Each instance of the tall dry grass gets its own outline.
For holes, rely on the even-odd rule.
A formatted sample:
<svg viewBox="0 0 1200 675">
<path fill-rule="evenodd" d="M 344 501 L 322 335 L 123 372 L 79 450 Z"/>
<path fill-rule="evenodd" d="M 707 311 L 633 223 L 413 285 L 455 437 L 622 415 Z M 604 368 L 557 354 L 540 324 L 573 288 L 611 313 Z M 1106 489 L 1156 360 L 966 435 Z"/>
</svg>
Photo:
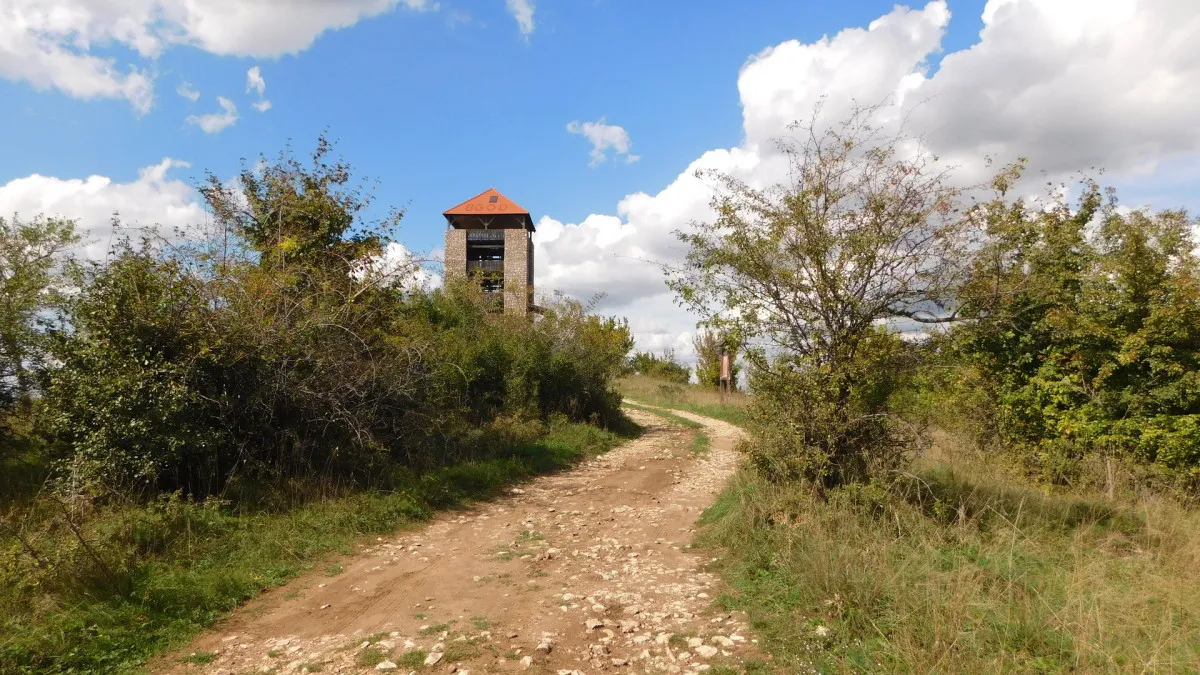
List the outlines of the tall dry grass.
<svg viewBox="0 0 1200 675">
<path fill-rule="evenodd" d="M 694 385 L 683 385 L 641 375 L 632 375 L 617 379 L 616 387 L 623 396 L 634 401 L 662 407 L 681 409 L 737 424 L 745 423 L 745 410 L 751 399 L 750 395 L 740 392 L 725 394 L 711 388 Z"/>
<path fill-rule="evenodd" d="M 1164 498 L 1118 501 L 1099 494 L 1052 494 L 1025 484 L 943 435 L 917 467 L 885 487 L 869 486 L 837 491 L 824 502 L 797 485 L 773 485 L 745 470 L 705 515 L 701 543 L 725 550 L 718 566 L 733 588 L 723 603 L 748 611 L 767 648 L 787 672 L 1013 672 L 1200 672 L 1200 515 Z"/>
</svg>

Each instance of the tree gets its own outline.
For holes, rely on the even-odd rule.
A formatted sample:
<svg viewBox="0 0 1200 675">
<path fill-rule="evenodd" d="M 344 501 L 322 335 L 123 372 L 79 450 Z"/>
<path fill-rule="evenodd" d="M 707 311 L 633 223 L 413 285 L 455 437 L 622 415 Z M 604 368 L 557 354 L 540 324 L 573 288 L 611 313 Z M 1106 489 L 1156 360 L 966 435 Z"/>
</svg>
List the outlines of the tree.
<svg viewBox="0 0 1200 675">
<path fill-rule="evenodd" d="M 328 481 L 330 486 L 387 485 L 398 469 L 419 470 L 497 452 L 559 416 L 603 422 L 618 420 L 620 398 L 610 387 L 633 343 L 625 322 L 593 316 L 590 307 L 563 298 L 550 301 L 536 318 L 490 315 L 478 286 L 462 279 L 431 291 L 389 282 L 402 268 L 376 264 L 395 216 L 376 224 L 365 219 L 367 199 L 351 182 L 348 166 L 327 160 L 330 147 L 321 141 L 310 165 L 288 155 L 243 172 L 233 186 L 212 181 L 202 190 L 217 226 L 205 236 L 118 242 L 106 260 L 81 268 L 69 319 L 51 342 L 57 367 L 47 375 L 42 407 L 65 486 L 76 492 L 141 499 L 179 490 L 195 498 L 217 493 L 237 502 L 278 481 Z"/>
<path fill-rule="evenodd" d="M 22 221 L 15 215 L 10 221 L 0 217 L 0 405 L 9 405 L 28 400 L 33 387 L 31 369 L 37 366 L 42 356 L 38 319 L 46 319 L 45 311 L 55 306 L 61 287 L 59 273 L 66 253 L 78 240 L 73 221 L 38 217 L 31 221 Z"/>
<path fill-rule="evenodd" d="M 688 384 L 690 377 L 690 373 L 687 367 L 677 362 L 674 351 L 668 347 L 660 357 L 652 352 L 636 352 L 629 360 L 629 368 L 638 374 L 659 379 L 678 384 Z"/>
<path fill-rule="evenodd" d="M 378 221 L 364 218 L 374 201 L 369 189 L 352 181 L 352 167 L 344 160 L 332 157 L 335 144 L 324 134 L 320 135 L 307 165 L 286 149 L 270 162 L 264 156 L 256 166 L 244 166 L 235 180 L 227 184 L 211 173 L 200 191 L 212 213 L 219 232 L 209 244 L 208 258 L 240 260 L 245 247 L 264 271 L 289 274 L 295 287 L 331 291 L 349 303 L 413 271 L 415 264 L 380 264 L 387 243 L 395 236 L 404 212 L 390 209 Z"/>
<path fill-rule="evenodd" d="M 736 355 L 737 345 L 733 341 L 714 330 L 701 329 L 697 331 L 693 339 L 693 344 L 697 357 L 695 371 L 699 384 L 715 388 L 720 386 L 721 364 L 721 356 L 723 349 L 728 350 L 731 355 L 731 359 Z M 738 377 L 741 369 L 736 360 L 731 360 L 730 385 L 730 390 L 736 390 Z"/>
<path fill-rule="evenodd" d="M 805 478 L 826 486 L 867 479 L 872 472 L 894 466 L 908 440 L 887 412 L 886 396 L 905 352 L 882 326 L 899 318 L 921 323 L 946 321 L 965 245 L 959 203 L 961 190 L 952 185 L 948 171 L 913 138 L 886 135 L 870 125 L 876 108 L 864 108 L 822 132 L 813 123 L 798 128 L 801 137 L 779 144 L 790 165 L 790 181 L 759 190 L 729 174 L 714 173 L 719 190 L 712 204 L 716 217 L 677 235 L 690 248 L 682 267 L 668 271 L 667 281 L 682 303 L 705 318 L 705 325 L 750 346 L 745 352 L 757 397 L 750 428 L 760 436 L 751 446 L 753 459 L 769 475 L 778 479 Z"/>
<path fill-rule="evenodd" d="M 1194 493 L 1200 486 L 1200 270 L 1195 252 L 1195 221 L 1182 211 L 1144 212 L 1118 210 L 1116 197 L 1088 180 L 1075 207 L 1056 194 L 1035 203 L 1006 200 L 1003 194 L 975 210 L 988 238 L 978 251 L 960 295 L 960 317 L 967 319 L 950 334 L 964 361 L 978 377 L 987 400 L 984 431 L 996 437 L 1044 478 L 1056 482 L 1074 482 L 1082 459 L 1089 455 L 1119 456 L 1152 467 L 1178 486 Z"/>
</svg>

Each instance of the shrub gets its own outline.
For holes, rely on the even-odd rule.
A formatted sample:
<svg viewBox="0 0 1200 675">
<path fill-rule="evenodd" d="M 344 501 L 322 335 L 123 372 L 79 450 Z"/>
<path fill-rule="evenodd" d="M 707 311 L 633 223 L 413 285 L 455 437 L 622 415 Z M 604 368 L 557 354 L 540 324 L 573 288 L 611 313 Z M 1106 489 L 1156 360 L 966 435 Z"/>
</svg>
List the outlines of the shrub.
<svg viewBox="0 0 1200 675">
<path fill-rule="evenodd" d="M 690 379 L 690 372 L 688 368 L 676 361 L 673 350 L 667 348 L 662 355 L 658 356 L 651 352 L 638 352 L 629 358 L 628 369 L 634 374 L 655 378 L 678 384 L 687 384 Z"/>
<path fill-rule="evenodd" d="M 889 412 L 888 399 L 903 381 L 908 350 L 899 337 L 879 330 L 863 342 L 854 361 L 836 368 L 812 358 L 777 359 L 766 369 L 753 372 L 754 395 L 748 409 L 750 440 L 744 444 L 750 460 L 763 474 L 777 481 L 806 480 L 821 488 L 869 481 L 897 469 L 918 449 L 920 437 L 915 425 Z"/>
<path fill-rule="evenodd" d="M 259 171 L 244 171 L 238 184 L 247 209 L 231 189 L 216 181 L 203 192 L 221 227 L 217 235 L 176 247 L 152 240 L 117 245 L 108 261 L 80 272 L 67 326 L 55 334 L 53 353 L 60 366 L 47 373 L 46 428 L 58 444 L 62 484 L 74 492 L 144 498 L 179 490 L 196 497 L 224 493 L 250 498 L 257 483 L 274 484 L 301 477 L 368 486 L 377 484 L 397 465 L 423 470 L 479 456 L 497 430 L 496 419 L 544 421 L 555 415 L 607 424 L 617 420 L 619 396 L 609 389 L 632 342 L 625 322 L 593 316 L 584 304 L 564 298 L 551 299 L 534 319 L 489 313 L 479 289 L 463 280 L 433 291 L 413 287 L 408 268 L 389 274 L 377 263 L 392 219 L 377 225 L 357 219 L 367 202 L 349 183 L 348 167 L 326 161 L 327 145 L 320 144 L 309 169 L 287 155 Z"/>
<path fill-rule="evenodd" d="M 805 478 L 825 487 L 870 479 L 874 471 L 888 471 L 911 436 L 898 422 L 886 419 L 888 381 L 904 367 L 897 341 L 879 335 L 878 330 L 899 320 L 928 323 L 949 320 L 942 309 L 953 299 L 956 271 L 967 248 L 959 203 L 961 195 L 937 160 L 908 139 L 886 136 L 871 126 L 877 108 L 864 108 L 834 125 L 803 127 L 798 141 L 780 143 L 789 168 L 788 181 L 760 188 L 730 174 L 716 173 L 715 218 L 677 234 L 689 250 L 683 265 L 668 272 L 667 282 L 682 304 L 701 314 L 704 326 L 743 346 L 756 396 L 749 448 L 766 475 L 777 480 Z"/>
<path fill-rule="evenodd" d="M 977 255 L 963 293 L 965 322 L 952 332 L 966 377 L 977 378 L 989 401 L 984 427 L 1013 449 L 1032 471 L 1053 482 L 1073 482 L 1090 456 L 1114 457 L 1147 466 L 1181 490 L 1192 494 L 1200 483 L 1200 461 L 1196 431 L 1200 417 L 1200 285 L 1193 232 L 1197 223 L 1182 212 L 1120 212 L 1112 199 L 1106 202 L 1098 185 L 1088 183 L 1075 209 L 1059 199 L 1036 208 L 1024 203 L 993 202 L 981 211 L 990 241 Z"/>
</svg>

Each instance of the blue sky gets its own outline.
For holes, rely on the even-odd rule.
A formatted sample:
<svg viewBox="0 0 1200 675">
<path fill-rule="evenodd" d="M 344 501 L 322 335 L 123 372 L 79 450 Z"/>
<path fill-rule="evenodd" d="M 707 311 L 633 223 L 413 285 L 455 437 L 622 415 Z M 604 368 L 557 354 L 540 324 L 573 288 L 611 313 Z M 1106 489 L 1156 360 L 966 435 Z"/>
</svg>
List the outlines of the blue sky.
<svg viewBox="0 0 1200 675">
<path fill-rule="evenodd" d="M 289 139 L 304 152 L 325 127 L 360 174 L 379 180 L 379 203 L 409 207 L 402 238 L 415 250 L 440 245 L 442 210 L 493 185 L 534 212 L 570 222 L 611 209 L 625 193 L 663 188 L 693 159 L 709 148 L 738 145 L 743 135 L 736 83 L 739 69 L 749 56 L 786 39 L 814 40 L 847 26 L 864 25 L 893 8 L 890 1 L 824 3 L 766 0 L 747 3 L 596 0 L 588 2 L 540 2 L 533 34 L 523 36 L 501 2 L 443 3 L 437 12 L 394 11 L 318 37 L 309 50 L 273 58 L 219 56 L 191 46 L 166 50 L 155 62 L 156 79 L 154 108 L 139 117 L 123 99 L 77 100 L 56 91 L 38 91 L 25 82 L 0 80 L 0 127 L 7 130 L 0 162 L 0 182 L 34 173 L 65 178 L 101 174 L 119 182 L 134 179 L 138 169 L 170 156 L 192 164 L 175 175 L 198 180 L 205 170 L 230 176 L 241 158 L 279 151 Z M 639 162 L 616 161 L 589 167 L 587 140 L 564 130 L 568 121 L 601 119 L 628 130 Z M 237 104 L 238 122 L 214 135 L 184 121 L 186 117 L 218 110 L 217 96 L 225 96 Z M 257 95 L 246 91 L 246 70 L 258 64 L 273 108 L 262 114 L 250 108 Z M 967 43 L 978 31 L 979 23 L 967 20 L 954 25 L 946 41 Z M 174 92 L 185 81 L 202 95 L 193 103 Z M 129 58 L 129 49 L 92 49 L 93 53 Z M 978 17 L 982 2 L 964 2 L 959 10 Z"/>
<path fill-rule="evenodd" d="M 50 213 L 75 218 L 88 235 L 103 243 L 113 209 L 135 224 L 183 225 L 206 217 L 192 186 L 208 171 L 231 178 L 242 160 L 276 153 L 289 141 L 303 154 L 326 128 L 359 175 L 378 181 L 378 205 L 408 208 L 400 238 L 409 251 L 428 251 L 442 246 L 444 209 L 493 186 L 530 210 L 538 223 L 537 284 L 540 291 L 561 290 L 584 299 L 605 292 L 601 310 L 629 317 L 642 349 L 674 348 L 686 358 L 696 319 L 675 307 L 654 261 L 670 263 L 682 255 L 672 232 L 708 215 L 713 186 L 692 176 L 695 168 L 714 168 L 763 185 L 787 178 L 774 140 L 822 104 L 821 124 L 834 122 L 857 102 L 885 102 L 877 121 L 918 135 L 967 180 L 987 178 L 980 158 L 1031 159 L 1031 187 L 1070 180 L 1073 171 L 1100 168 L 1131 205 L 1200 207 L 1200 18 L 1193 0 L 948 0 L 809 2 L 790 0 L 655 2 L 624 0 L 239 0 L 0 0 L 0 213 Z M 222 112 L 220 96 L 237 112 L 222 127 L 198 124 L 200 116 Z M 248 72 L 256 68 L 265 88 L 248 88 Z M 198 96 L 194 101 L 175 92 L 186 82 Z"/>
</svg>

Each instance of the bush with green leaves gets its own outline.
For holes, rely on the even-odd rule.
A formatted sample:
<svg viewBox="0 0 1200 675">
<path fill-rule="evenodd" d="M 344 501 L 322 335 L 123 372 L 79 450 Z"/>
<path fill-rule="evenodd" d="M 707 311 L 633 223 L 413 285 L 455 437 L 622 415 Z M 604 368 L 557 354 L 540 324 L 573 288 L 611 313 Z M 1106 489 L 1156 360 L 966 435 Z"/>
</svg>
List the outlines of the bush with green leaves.
<svg viewBox="0 0 1200 675">
<path fill-rule="evenodd" d="M 108 261 L 80 271 L 67 326 L 53 337 L 53 355 L 60 365 L 48 372 L 45 399 L 47 428 L 58 444 L 62 483 L 73 491 L 143 498 L 180 489 L 192 496 L 249 494 L 256 485 L 301 477 L 362 485 L 374 485 L 395 466 L 423 469 L 468 459 L 489 446 L 480 436 L 512 422 L 543 422 L 555 415 L 604 423 L 616 420 L 619 397 L 609 389 L 632 343 L 625 322 L 594 316 L 585 305 L 565 298 L 552 299 L 534 319 L 490 314 L 478 289 L 465 281 L 432 291 L 412 286 L 412 267 L 388 268 L 380 263 L 387 237 L 399 216 L 369 223 L 359 217 L 370 200 L 350 182 L 348 166 L 328 160 L 329 146 L 322 140 L 309 167 L 288 155 L 243 173 L 235 187 L 214 180 L 202 191 L 217 222 L 216 232 L 175 245 L 153 240 L 117 245 Z"/>
<path fill-rule="evenodd" d="M 1052 482 L 1078 481 L 1081 460 L 1089 456 L 1115 457 L 1148 467 L 1188 493 L 1200 489 L 1200 275 L 1196 255 L 1196 221 L 1180 211 L 1151 212 L 1122 210 L 1094 184 L 1086 183 L 1079 204 L 1073 207 L 1059 199 L 1034 205 L 1023 201 L 1005 202 L 1002 197 L 978 210 L 988 233 L 987 245 L 977 254 L 963 293 L 962 324 L 953 331 L 958 353 L 983 384 L 991 402 L 986 429 L 1012 448 L 1034 469 Z"/>
<path fill-rule="evenodd" d="M 685 366 L 677 362 L 673 349 L 666 349 L 660 357 L 652 352 L 636 352 L 629 358 L 628 368 L 632 373 L 658 379 L 677 384 L 687 384 L 690 379 L 690 370 Z"/>
<path fill-rule="evenodd" d="M 810 357 L 779 358 L 752 374 L 753 397 L 747 411 L 748 427 L 752 440 L 744 445 L 750 461 L 765 476 L 777 481 L 805 481 L 819 490 L 886 477 L 905 464 L 920 447 L 921 437 L 911 422 L 891 412 L 890 398 L 905 382 L 913 350 L 895 334 L 878 329 L 863 340 L 853 362 L 831 365 Z"/>
<path fill-rule="evenodd" d="M 29 428 L 32 423 L 32 409 L 36 400 L 38 375 L 44 369 L 46 352 L 45 331 L 62 319 L 60 309 L 64 288 L 63 272 L 71 263 L 70 249 L 78 240 L 73 221 L 40 217 L 27 220 L 15 215 L 10 218 L 0 217 L 0 463 L 23 452 L 30 444 Z M 0 466 L 0 472 L 11 471 L 10 467 Z"/>
<path fill-rule="evenodd" d="M 692 339 L 697 359 L 695 371 L 698 382 L 701 386 L 716 388 L 721 386 L 721 360 L 723 349 L 731 356 L 729 387 L 731 391 L 736 390 L 741 369 L 736 358 L 738 347 L 737 342 L 713 330 L 698 330 Z"/>
<path fill-rule="evenodd" d="M 872 479 L 874 472 L 894 466 L 909 437 L 887 408 L 888 383 L 909 365 L 895 339 L 880 335 L 879 328 L 897 321 L 938 322 L 946 319 L 939 309 L 953 299 L 958 270 L 966 250 L 959 190 L 942 164 L 910 139 L 892 136 L 871 126 L 877 108 L 864 108 L 832 126 L 817 120 L 800 130 L 797 141 L 781 143 L 789 169 L 789 181 L 759 188 L 729 174 L 712 174 L 718 189 L 711 206 L 716 217 L 677 234 L 689 250 L 683 265 L 668 271 L 667 282 L 682 304 L 702 317 L 703 326 L 743 346 L 754 394 L 749 450 L 766 475 L 775 480 L 810 479 L 822 488 Z"/>
</svg>

